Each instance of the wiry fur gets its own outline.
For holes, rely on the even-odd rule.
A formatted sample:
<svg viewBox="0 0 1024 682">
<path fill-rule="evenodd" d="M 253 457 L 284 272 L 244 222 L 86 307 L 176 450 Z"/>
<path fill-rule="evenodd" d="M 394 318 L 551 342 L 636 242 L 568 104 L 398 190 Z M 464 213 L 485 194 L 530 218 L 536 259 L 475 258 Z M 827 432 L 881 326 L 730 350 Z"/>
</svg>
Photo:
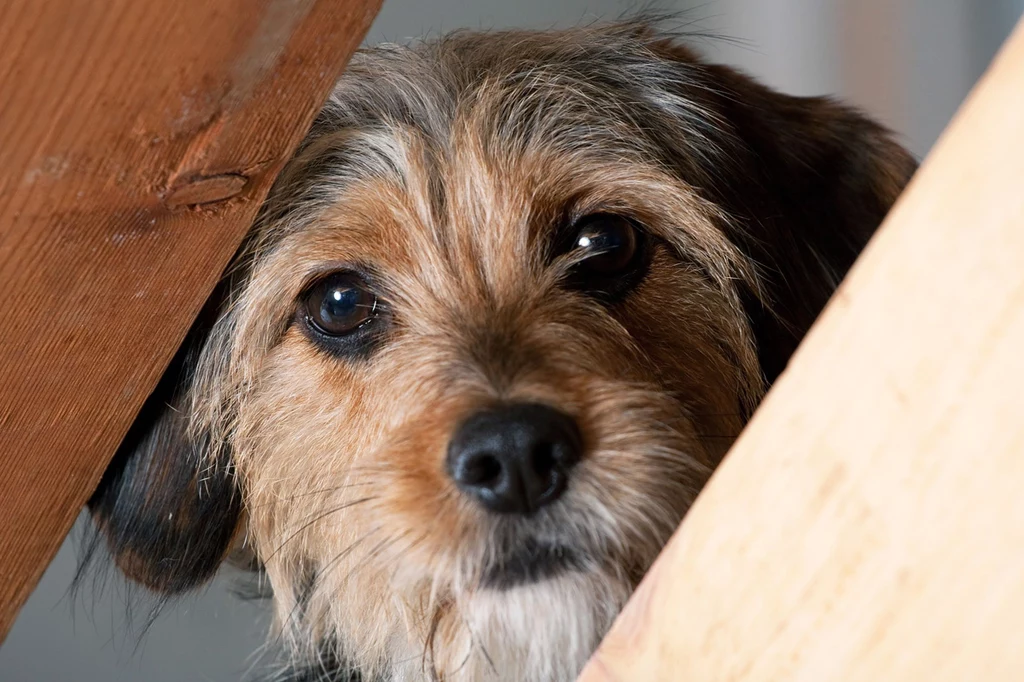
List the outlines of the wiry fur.
<svg viewBox="0 0 1024 682">
<path fill-rule="evenodd" d="M 174 435 L 128 443 L 121 459 L 181 471 L 177 506 L 207 494 L 241 500 L 241 510 L 158 525 L 169 502 L 146 492 L 168 477 L 132 475 L 145 466 L 121 463 L 97 493 L 93 507 L 125 571 L 148 584 L 171 591 L 204 581 L 232 544 L 243 543 L 273 585 L 277 621 L 295 668 L 345 679 L 348 665 L 366 680 L 503 680 L 523 682 L 570 680 L 577 673 L 909 176 L 914 162 L 875 125 L 828 100 L 785 98 L 723 67 L 705 65 L 669 37 L 640 22 L 556 32 L 460 33 L 411 47 L 383 46 L 357 54 L 296 156 L 282 173 L 214 305 L 215 323 L 197 328 L 194 358 L 168 380 L 184 420 L 173 419 Z M 575 417 L 586 449 L 563 499 L 528 518 L 495 518 L 459 493 L 444 471 L 445 452 L 455 426 L 477 409 L 509 400 L 543 402 Z M 296 300 L 312 279 L 341 266 L 367 269 L 379 285 L 390 324 L 378 348 L 366 358 L 340 359 L 312 345 L 295 323 Z M 623 300 L 608 303 L 562 286 L 573 259 L 553 252 L 558 233 L 578 217 L 597 212 L 624 214 L 645 227 L 651 252 L 643 278 Z M 519 545 L 539 539 L 574 548 L 575 570 L 550 579 L 502 590 L 481 586 L 482 571 Z M 190 551 L 198 560 L 166 562 Z"/>
</svg>

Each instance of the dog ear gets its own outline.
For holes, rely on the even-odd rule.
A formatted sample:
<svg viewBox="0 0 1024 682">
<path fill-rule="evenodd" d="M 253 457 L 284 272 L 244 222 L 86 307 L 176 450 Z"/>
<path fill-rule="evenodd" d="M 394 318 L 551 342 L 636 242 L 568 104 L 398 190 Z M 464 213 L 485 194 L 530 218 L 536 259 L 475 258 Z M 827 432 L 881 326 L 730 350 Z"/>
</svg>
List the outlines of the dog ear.
<svg viewBox="0 0 1024 682">
<path fill-rule="evenodd" d="M 851 109 L 824 98 L 800 98 L 779 94 L 727 68 L 709 67 L 724 95 L 720 107 L 743 147 L 741 174 L 731 176 L 734 186 L 726 188 L 727 202 L 746 218 L 746 225 L 737 225 L 733 240 L 760 269 L 765 297 L 748 296 L 747 305 L 764 374 L 770 383 L 780 375 L 796 348 L 916 170 L 916 161 L 884 128 Z"/>
<path fill-rule="evenodd" d="M 781 94 L 728 67 L 704 64 L 687 50 L 670 41 L 656 44 L 654 48 L 683 67 L 694 96 L 717 115 L 716 127 L 723 127 L 723 168 L 713 173 L 714 196 L 736 220 L 728 227 L 731 239 L 757 267 L 763 288 L 759 295 L 747 291 L 746 306 L 756 339 L 763 372 L 769 383 L 773 382 L 917 168 L 916 160 L 882 127 L 856 111 L 826 98 L 793 97 Z"/>
<path fill-rule="evenodd" d="M 210 326 L 199 321 L 129 431 L 88 504 L 99 532 L 103 535 L 118 567 L 130 578 L 168 596 L 199 586 L 213 576 L 231 547 L 241 515 L 241 498 L 227 453 L 211 455 L 206 436 L 190 434 L 186 392 L 198 352 Z"/>
</svg>

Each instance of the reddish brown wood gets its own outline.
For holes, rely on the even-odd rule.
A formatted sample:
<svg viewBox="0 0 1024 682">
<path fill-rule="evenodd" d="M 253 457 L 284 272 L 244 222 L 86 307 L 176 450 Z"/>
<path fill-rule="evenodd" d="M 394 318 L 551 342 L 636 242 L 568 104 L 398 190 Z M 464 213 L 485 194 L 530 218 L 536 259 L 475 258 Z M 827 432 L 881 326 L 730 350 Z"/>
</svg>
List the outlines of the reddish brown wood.
<svg viewBox="0 0 1024 682">
<path fill-rule="evenodd" d="M 62 540 L 137 411 L 159 377 L 251 221 L 276 174 L 301 137 L 378 10 L 381 0 L 16 0 L 0 4 L 0 303 L 4 312 L 0 354 L 0 640 Z"/>
</svg>

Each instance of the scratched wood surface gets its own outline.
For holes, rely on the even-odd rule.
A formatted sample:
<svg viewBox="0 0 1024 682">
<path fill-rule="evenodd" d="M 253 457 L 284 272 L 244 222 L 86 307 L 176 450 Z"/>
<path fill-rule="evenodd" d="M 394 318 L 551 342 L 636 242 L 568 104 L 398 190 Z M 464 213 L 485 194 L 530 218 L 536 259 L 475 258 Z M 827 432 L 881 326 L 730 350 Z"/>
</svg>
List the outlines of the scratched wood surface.
<svg viewBox="0 0 1024 682">
<path fill-rule="evenodd" d="M 886 222 L 581 676 L 581 682 L 729 681 L 734 682 L 953 682 L 1019 682 L 1024 674 L 1024 366 L 1024 29 L 1019 28 Z"/>
<path fill-rule="evenodd" d="M 298 142 L 378 10 L 381 0 L 13 0 L 0 4 L 0 262 L 0 514 L 0 641 L 65 535 L 137 411 L 156 382 L 245 231 L 282 164 Z"/>
</svg>

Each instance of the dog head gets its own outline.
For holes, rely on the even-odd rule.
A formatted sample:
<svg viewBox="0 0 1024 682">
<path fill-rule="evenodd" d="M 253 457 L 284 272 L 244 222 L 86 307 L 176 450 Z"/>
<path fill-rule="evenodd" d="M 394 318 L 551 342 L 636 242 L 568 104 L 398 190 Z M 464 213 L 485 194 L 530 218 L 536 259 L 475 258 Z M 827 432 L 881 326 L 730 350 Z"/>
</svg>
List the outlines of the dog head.
<svg viewBox="0 0 1024 682">
<path fill-rule="evenodd" d="M 213 309 L 212 324 L 200 323 L 95 496 L 92 509 L 124 571 L 163 592 L 179 591 L 207 580 L 233 544 L 243 542 L 270 578 L 280 625 L 297 657 L 344 659 L 370 679 L 567 680 L 578 671 L 910 176 L 915 162 L 879 127 L 832 101 L 781 96 L 726 68 L 703 63 L 674 40 L 639 22 L 558 32 L 460 33 L 412 47 L 381 47 L 358 54 L 270 196 Z"/>
</svg>

